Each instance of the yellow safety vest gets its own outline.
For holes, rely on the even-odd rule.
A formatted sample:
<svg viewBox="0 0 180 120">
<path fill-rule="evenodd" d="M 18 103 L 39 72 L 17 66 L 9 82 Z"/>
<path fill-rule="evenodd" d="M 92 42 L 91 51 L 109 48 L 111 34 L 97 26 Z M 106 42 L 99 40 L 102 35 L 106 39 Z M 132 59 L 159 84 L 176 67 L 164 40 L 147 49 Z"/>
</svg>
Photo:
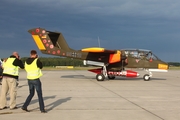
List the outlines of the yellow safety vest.
<svg viewBox="0 0 180 120">
<path fill-rule="evenodd" d="M 6 62 L 3 63 L 3 69 L 4 67 L 3 74 L 10 74 L 8 75 L 18 76 L 19 74 L 18 68 L 20 68 L 18 66 L 14 66 L 13 63 L 16 58 L 8 58 Z"/>
<path fill-rule="evenodd" d="M 36 64 L 37 62 L 37 57 L 31 64 L 27 64 L 25 61 L 25 69 L 27 73 L 27 79 L 32 79 L 30 80 L 36 79 L 42 76 L 42 73 L 40 68 L 36 66 L 38 65 Z"/>
</svg>

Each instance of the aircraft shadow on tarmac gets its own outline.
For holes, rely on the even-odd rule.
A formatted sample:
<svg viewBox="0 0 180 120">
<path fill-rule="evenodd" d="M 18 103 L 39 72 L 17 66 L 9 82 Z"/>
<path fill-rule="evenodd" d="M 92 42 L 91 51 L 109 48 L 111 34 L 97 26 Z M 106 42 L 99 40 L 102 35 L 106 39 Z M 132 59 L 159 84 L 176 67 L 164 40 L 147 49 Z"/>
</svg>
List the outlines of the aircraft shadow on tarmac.
<svg viewBox="0 0 180 120">
<path fill-rule="evenodd" d="M 24 84 L 22 85 L 18 85 L 18 87 L 19 89 L 25 86 L 28 86 L 28 84 Z"/>
<path fill-rule="evenodd" d="M 61 78 L 68 78 L 81 79 L 92 79 L 96 80 L 96 78 L 91 76 L 77 75 L 68 75 L 64 76 L 61 76 Z M 129 81 L 133 80 L 131 81 L 138 80 L 142 80 L 144 79 L 140 77 L 136 78 L 132 78 L 122 77 L 117 77 L 113 80 L 125 80 Z M 153 76 L 150 80 L 150 81 L 153 80 L 166 80 L 166 78 L 153 78 Z M 107 81 L 110 79 L 105 79 Z M 111 80 L 112 82 L 112 79 Z"/>
<path fill-rule="evenodd" d="M 66 97 L 68 98 L 60 99 L 59 99 L 55 101 L 54 102 L 44 106 L 47 108 L 49 108 L 45 110 L 49 111 L 53 109 L 61 104 L 66 102 L 72 99 L 70 98 L 72 97 Z"/>
<path fill-rule="evenodd" d="M 120 77 L 113 80 L 125 80 L 129 81 L 142 80 L 144 81 L 143 78 L 124 78 Z M 164 78 L 151 78 L 150 81 L 153 80 L 167 80 Z"/>
<path fill-rule="evenodd" d="M 44 101 L 48 99 L 52 99 L 56 97 L 56 95 L 52 95 L 54 96 L 49 96 L 43 97 Z M 38 99 L 35 99 L 31 100 L 31 101 L 30 105 L 34 104 L 38 102 Z M 17 105 L 17 106 L 21 106 L 25 103 L 20 103 L 18 104 Z"/>
<path fill-rule="evenodd" d="M 67 75 L 65 76 L 61 76 L 61 78 L 73 78 L 84 79 L 88 78 L 88 76 L 80 75 Z M 92 79 L 93 79 L 93 78 L 92 77 Z"/>
</svg>

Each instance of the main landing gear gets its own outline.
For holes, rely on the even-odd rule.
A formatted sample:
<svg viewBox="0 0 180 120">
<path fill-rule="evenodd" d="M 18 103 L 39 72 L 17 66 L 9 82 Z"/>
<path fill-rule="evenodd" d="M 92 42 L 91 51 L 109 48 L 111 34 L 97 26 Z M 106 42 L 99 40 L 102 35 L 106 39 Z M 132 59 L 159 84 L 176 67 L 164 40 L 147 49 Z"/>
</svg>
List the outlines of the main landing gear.
<svg viewBox="0 0 180 120">
<path fill-rule="evenodd" d="M 97 81 L 104 81 L 105 77 L 103 74 L 97 74 L 96 77 Z M 107 76 L 109 80 L 110 78 L 111 80 L 115 79 L 115 76 L 113 75 L 109 75 Z"/>
<path fill-rule="evenodd" d="M 104 81 L 105 77 L 107 77 L 107 71 L 106 66 L 103 66 L 100 74 L 99 72 L 96 76 L 97 81 Z"/>
<path fill-rule="evenodd" d="M 104 81 L 105 77 L 103 74 L 97 74 L 96 77 L 97 81 Z"/>
<path fill-rule="evenodd" d="M 127 70 L 111 71 L 112 70 L 108 71 L 107 70 L 105 66 L 104 67 L 96 69 L 94 69 L 88 70 L 95 73 L 97 73 L 96 76 L 97 81 L 104 81 L 106 77 L 109 79 L 115 79 L 115 76 L 132 77 L 130 78 L 134 77 L 138 77 L 140 75 L 136 72 L 131 70 Z M 152 76 L 151 70 L 150 72 L 149 69 L 143 69 L 147 72 L 149 73 L 147 75 L 146 73 L 143 77 L 144 81 L 149 81 Z"/>
<path fill-rule="evenodd" d="M 91 71 L 97 73 L 96 77 L 97 81 L 104 81 L 105 78 L 108 77 L 108 79 L 115 79 L 115 76 L 132 77 L 137 77 L 140 75 L 136 72 L 131 70 L 121 70 L 115 71 L 111 70 L 107 71 L 106 67 L 102 67 L 102 69 L 90 70 Z"/>
</svg>

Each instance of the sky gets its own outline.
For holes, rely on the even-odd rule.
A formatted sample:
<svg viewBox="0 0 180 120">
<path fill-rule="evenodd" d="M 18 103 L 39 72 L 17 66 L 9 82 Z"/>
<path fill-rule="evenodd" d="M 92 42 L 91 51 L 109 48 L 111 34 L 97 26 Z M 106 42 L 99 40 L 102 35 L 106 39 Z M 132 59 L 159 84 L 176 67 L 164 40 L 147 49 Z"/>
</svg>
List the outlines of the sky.
<svg viewBox="0 0 180 120">
<path fill-rule="evenodd" d="M 150 50 L 161 59 L 167 62 L 180 62 L 180 13 L 179 15 L 180 7 L 180 0 L 1 0 L 0 9 L 0 58 L 9 57 L 13 51 L 17 51 L 21 57 L 28 57 L 30 50 L 34 49 L 37 50 L 40 56 L 54 57 L 55 56 L 41 54 L 31 36 L 27 31 L 33 28 L 40 27 L 50 31 L 56 31 L 61 32 L 71 48 L 79 50 L 83 48 L 99 46 L 108 49 L 124 49 L 128 48 L 141 49 L 146 49 Z"/>
</svg>

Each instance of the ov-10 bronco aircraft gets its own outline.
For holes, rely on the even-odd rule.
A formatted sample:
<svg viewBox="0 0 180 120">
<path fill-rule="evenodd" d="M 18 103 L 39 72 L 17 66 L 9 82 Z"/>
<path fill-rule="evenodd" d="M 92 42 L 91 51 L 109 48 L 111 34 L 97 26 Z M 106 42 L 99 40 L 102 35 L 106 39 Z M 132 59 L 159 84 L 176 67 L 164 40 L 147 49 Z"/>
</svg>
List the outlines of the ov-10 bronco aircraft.
<svg viewBox="0 0 180 120">
<path fill-rule="evenodd" d="M 104 81 L 105 79 L 106 78 L 111 79 L 115 79 L 115 76 L 134 77 L 138 77 L 139 73 L 135 71 L 129 70 L 125 70 L 125 68 L 142 68 L 146 70 L 147 72 L 148 73 L 143 75 L 143 79 L 146 81 L 150 80 L 150 77 L 152 77 L 152 71 L 163 72 L 167 72 L 167 71 L 169 67 L 167 63 L 161 60 L 149 50 L 135 49 L 130 49 L 110 50 L 99 47 L 94 47 L 84 48 L 80 50 L 75 50 L 70 48 L 64 38 L 62 34 L 63 33 L 49 31 L 43 28 L 35 28 L 28 31 L 32 36 L 39 50 L 44 54 L 48 54 L 58 56 L 68 57 L 71 58 L 84 60 L 84 65 L 100 66 L 98 67 L 100 68 L 88 70 L 95 73 L 96 73 L 96 77 L 97 81 Z"/>
</svg>

